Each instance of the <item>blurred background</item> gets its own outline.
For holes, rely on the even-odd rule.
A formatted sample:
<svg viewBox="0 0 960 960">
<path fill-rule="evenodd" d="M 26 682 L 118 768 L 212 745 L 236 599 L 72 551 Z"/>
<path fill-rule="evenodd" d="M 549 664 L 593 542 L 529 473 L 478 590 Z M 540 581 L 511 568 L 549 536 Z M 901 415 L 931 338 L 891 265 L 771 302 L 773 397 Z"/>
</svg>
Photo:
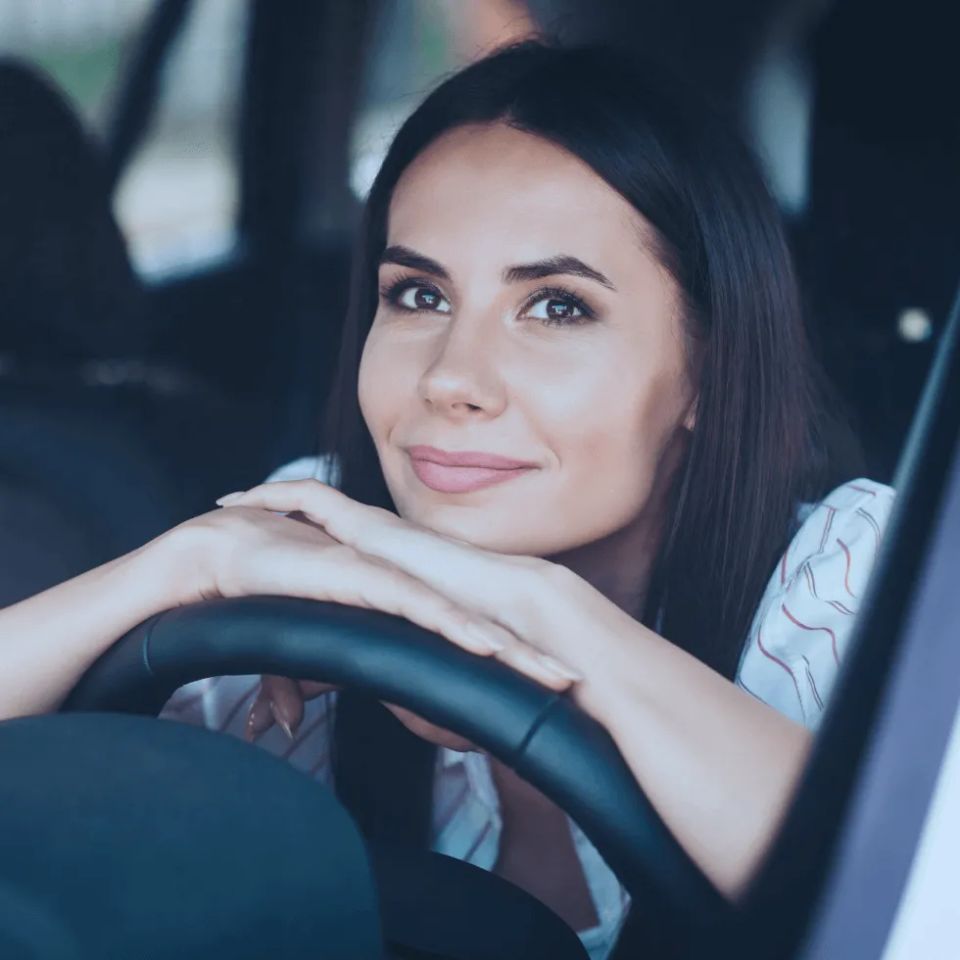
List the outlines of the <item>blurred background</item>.
<svg viewBox="0 0 960 960">
<path fill-rule="evenodd" d="M 756 150 L 789 226 L 814 341 L 860 435 L 871 477 L 889 482 L 960 271 L 960 123 L 949 8 L 934 0 L 898 5 L 854 0 L 233 0 L 0 0 L 0 605 L 130 549 L 171 524 L 210 507 L 215 496 L 256 482 L 281 463 L 316 450 L 319 412 L 330 381 L 345 303 L 350 247 L 362 200 L 397 125 L 440 77 L 498 45 L 540 31 L 566 42 L 603 41 L 667 61 L 727 110 Z"/>
</svg>

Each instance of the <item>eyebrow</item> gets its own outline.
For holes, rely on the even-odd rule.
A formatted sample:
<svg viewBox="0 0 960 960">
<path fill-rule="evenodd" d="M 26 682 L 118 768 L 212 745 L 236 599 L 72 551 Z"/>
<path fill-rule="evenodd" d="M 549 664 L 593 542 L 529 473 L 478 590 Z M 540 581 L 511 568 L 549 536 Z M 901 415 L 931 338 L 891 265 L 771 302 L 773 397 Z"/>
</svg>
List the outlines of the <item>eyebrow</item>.
<svg viewBox="0 0 960 960">
<path fill-rule="evenodd" d="M 539 279 L 557 275 L 570 275 L 592 280 L 614 291 L 616 290 L 615 286 L 604 274 L 588 265 L 576 257 L 568 255 L 558 255 L 534 263 L 513 266 L 506 269 L 503 275 L 505 281 L 513 283 Z"/>
<path fill-rule="evenodd" d="M 380 258 L 380 265 L 390 263 L 430 274 L 444 280 L 450 280 L 449 274 L 441 264 L 436 261 L 402 245 L 394 245 L 386 248 Z"/>
<path fill-rule="evenodd" d="M 616 287 L 604 274 L 588 265 L 578 258 L 570 255 L 557 255 L 536 262 L 508 267 L 503 272 L 503 280 L 508 283 L 517 283 L 559 275 L 570 275 L 592 280 L 614 291 Z M 450 280 L 449 273 L 440 263 L 407 247 L 400 245 L 386 247 L 380 259 L 381 264 L 389 263 L 420 271 L 445 280 Z"/>
</svg>

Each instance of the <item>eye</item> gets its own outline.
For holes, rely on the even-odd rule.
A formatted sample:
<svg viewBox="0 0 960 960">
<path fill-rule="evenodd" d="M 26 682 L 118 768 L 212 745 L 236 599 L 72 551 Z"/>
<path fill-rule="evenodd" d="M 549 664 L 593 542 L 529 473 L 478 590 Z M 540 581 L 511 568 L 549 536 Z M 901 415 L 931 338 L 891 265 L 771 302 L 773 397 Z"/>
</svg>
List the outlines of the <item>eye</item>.
<svg viewBox="0 0 960 960">
<path fill-rule="evenodd" d="M 399 309 L 411 312 L 418 312 L 422 311 L 444 313 L 449 313 L 451 309 L 449 301 L 433 286 L 422 281 L 403 279 L 381 291 L 381 296 L 391 305 Z"/>
<path fill-rule="evenodd" d="M 529 300 L 523 312 L 526 317 L 537 320 L 548 325 L 580 324 L 595 318 L 595 313 L 578 297 L 566 290 L 551 288 L 539 291 Z"/>
</svg>

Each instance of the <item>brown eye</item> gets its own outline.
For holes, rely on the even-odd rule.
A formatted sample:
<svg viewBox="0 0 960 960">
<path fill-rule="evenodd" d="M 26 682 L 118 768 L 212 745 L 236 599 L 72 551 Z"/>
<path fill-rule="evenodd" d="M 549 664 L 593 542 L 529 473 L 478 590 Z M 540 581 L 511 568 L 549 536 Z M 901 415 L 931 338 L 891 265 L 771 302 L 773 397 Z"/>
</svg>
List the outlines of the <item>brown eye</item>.
<svg viewBox="0 0 960 960">
<path fill-rule="evenodd" d="M 581 324 L 594 318 L 594 314 L 579 298 L 561 291 L 552 291 L 548 290 L 539 292 L 530 302 L 524 313 L 528 318 L 538 320 L 547 325 Z"/>
<path fill-rule="evenodd" d="M 450 306 L 447 300 L 434 288 L 418 284 L 411 284 L 397 292 L 394 302 L 401 308 L 412 311 L 422 311 L 446 313 L 450 312 Z"/>
<path fill-rule="evenodd" d="M 576 316 L 576 308 L 570 303 L 562 300 L 554 299 L 546 301 L 545 307 L 546 315 L 549 319 L 559 320 L 570 319 Z"/>
</svg>

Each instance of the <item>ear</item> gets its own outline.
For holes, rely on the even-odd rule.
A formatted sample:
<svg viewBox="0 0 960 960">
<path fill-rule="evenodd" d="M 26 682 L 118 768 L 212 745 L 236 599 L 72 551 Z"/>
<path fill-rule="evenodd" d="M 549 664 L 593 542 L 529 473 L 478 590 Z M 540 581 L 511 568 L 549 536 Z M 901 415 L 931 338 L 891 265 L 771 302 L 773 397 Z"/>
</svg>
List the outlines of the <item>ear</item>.
<svg viewBox="0 0 960 960">
<path fill-rule="evenodd" d="M 696 424 L 699 396 L 695 395 L 691 401 L 682 420 L 682 426 L 688 431 L 692 433 Z"/>
</svg>

